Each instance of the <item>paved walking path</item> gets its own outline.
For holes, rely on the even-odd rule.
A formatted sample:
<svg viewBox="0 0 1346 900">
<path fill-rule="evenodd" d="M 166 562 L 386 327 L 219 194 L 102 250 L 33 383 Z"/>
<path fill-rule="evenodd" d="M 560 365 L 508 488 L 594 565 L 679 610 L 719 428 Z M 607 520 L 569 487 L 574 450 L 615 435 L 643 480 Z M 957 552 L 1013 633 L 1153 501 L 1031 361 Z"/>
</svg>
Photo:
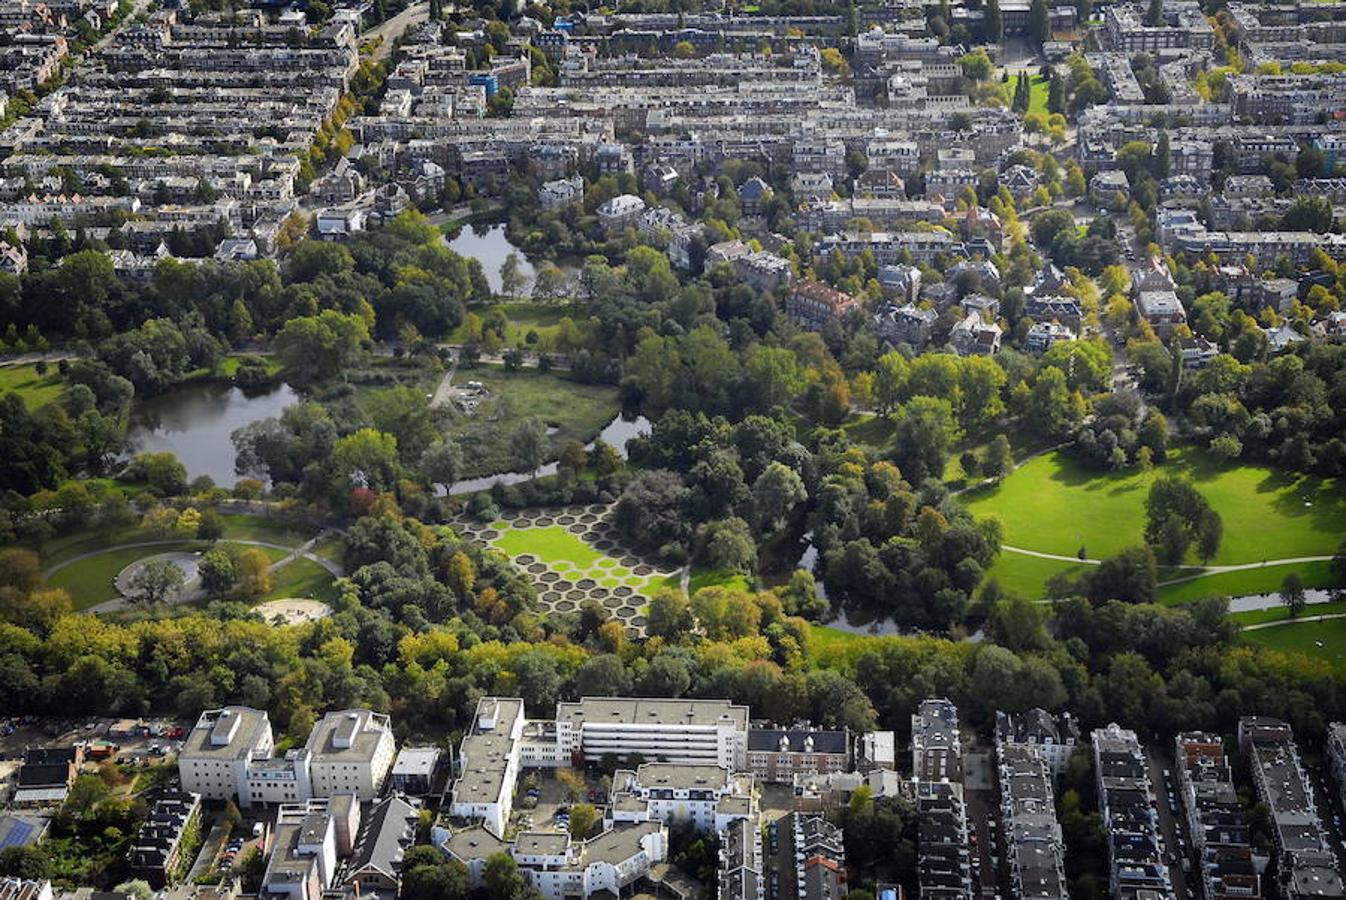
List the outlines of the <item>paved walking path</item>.
<svg viewBox="0 0 1346 900">
<path fill-rule="evenodd" d="M 1244 626 L 1241 631 L 1251 631 L 1309 622 L 1321 622 L 1330 620 L 1346 618 L 1346 613 L 1323 614 L 1323 615 L 1283 619 L 1267 622 Z"/>
<path fill-rule="evenodd" d="M 223 539 L 228 543 L 286 551 L 286 555 L 270 565 L 269 572 L 274 573 L 300 558 L 316 563 L 338 579 L 346 573 L 340 564 L 322 557 L 312 552 L 312 548 L 331 533 L 327 529 L 297 547 L 265 541 L 242 539 Z M 83 553 L 62 562 L 45 571 L 44 577 L 49 577 L 72 564 L 102 554 L 125 549 L 146 548 L 183 544 L 183 539 L 163 539 L 159 540 L 129 542 Z M 125 597 L 120 597 L 100 603 L 88 608 L 85 612 L 94 613 L 108 612 L 126 608 L 129 604 Z M 171 604 L 195 601 L 205 597 L 205 591 L 197 587 L 189 590 L 183 590 L 167 602 Z"/>
</svg>

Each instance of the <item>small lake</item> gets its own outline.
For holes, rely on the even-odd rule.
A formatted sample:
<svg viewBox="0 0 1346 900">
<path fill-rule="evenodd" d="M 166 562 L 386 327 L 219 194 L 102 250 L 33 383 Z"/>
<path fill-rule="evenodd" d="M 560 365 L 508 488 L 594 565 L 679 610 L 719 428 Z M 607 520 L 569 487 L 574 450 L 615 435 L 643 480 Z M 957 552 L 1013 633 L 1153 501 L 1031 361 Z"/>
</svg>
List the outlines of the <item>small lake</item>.
<svg viewBox="0 0 1346 900">
<path fill-rule="evenodd" d="M 520 271 L 526 282 L 521 293 L 527 294 L 531 292 L 536 270 L 534 263 L 515 245 L 507 237 L 505 224 L 471 224 L 464 226 L 452 240 L 446 240 L 447 247 L 460 255 L 478 259 L 491 289 L 498 294 L 502 287 L 500 270 L 510 253 L 516 254 L 519 260 Z M 564 261 L 558 261 L 556 265 L 564 271 L 573 271 L 576 267 Z"/>
<path fill-rule="evenodd" d="M 447 494 L 471 493 L 490 489 L 496 483 L 507 485 L 517 484 L 539 477 L 554 475 L 558 470 L 557 462 L 551 462 L 532 473 L 512 472 L 461 480 L 448 487 Z M 651 430 L 651 422 L 643 416 L 628 418 L 619 413 L 600 433 L 598 438 L 614 447 L 623 459 L 627 458 L 626 443 L 633 438 L 649 434 Z M 594 442 L 590 442 L 585 449 L 592 448 Z"/>
<path fill-rule="evenodd" d="M 221 486 L 233 486 L 239 478 L 234 468 L 236 454 L 231 438 L 232 431 L 259 420 L 279 416 L 286 407 L 301 401 L 299 395 L 286 384 L 263 392 L 246 394 L 238 387 L 222 382 L 199 382 L 181 386 L 161 395 L 136 402 L 131 416 L 128 445 L 131 452 L 172 451 L 186 468 L 190 479 L 206 474 Z"/>
</svg>

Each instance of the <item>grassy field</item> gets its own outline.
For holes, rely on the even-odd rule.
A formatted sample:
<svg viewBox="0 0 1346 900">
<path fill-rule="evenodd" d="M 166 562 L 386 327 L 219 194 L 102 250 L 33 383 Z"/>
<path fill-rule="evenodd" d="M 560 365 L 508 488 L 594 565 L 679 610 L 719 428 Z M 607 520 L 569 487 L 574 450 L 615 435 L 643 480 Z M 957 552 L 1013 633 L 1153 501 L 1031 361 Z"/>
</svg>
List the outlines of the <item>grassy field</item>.
<svg viewBox="0 0 1346 900">
<path fill-rule="evenodd" d="M 572 580 L 588 578 L 605 588 L 628 587 L 647 596 L 665 586 L 678 586 L 678 575 L 639 575 L 626 566 L 560 526 L 514 528 L 506 521 L 491 524 L 501 533 L 489 544 L 510 556 L 531 555 L 548 568 Z"/>
<path fill-rule="evenodd" d="M 1197 449 L 1171 453 L 1168 463 L 1149 472 L 1098 473 L 1085 469 L 1059 451 L 1033 460 L 997 485 L 962 494 L 963 503 L 977 516 L 998 515 L 1005 527 L 1005 543 L 1021 548 L 1074 557 L 1082 545 L 1091 558 L 1104 558 L 1143 540 L 1144 506 L 1150 483 L 1163 472 L 1188 476 L 1224 519 L 1224 542 L 1212 564 L 1243 564 L 1268 559 L 1332 554 L 1346 532 L 1346 486 L 1337 481 L 1293 476 L 1255 465 L 1225 466 Z M 1072 565 L 1003 553 L 991 572 L 1006 586 L 1040 597 L 1040 584 L 1050 575 Z M 1239 588 L 1255 582 L 1247 573 L 1238 573 L 1242 577 L 1226 576 L 1226 584 Z M 1190 587 L 1177 592 L 1186 595 L 1201 589 Z"/>
<path fill-rule="evenodd" d="M 28 409 L 36 409 L 58 399 L 63 389 L 63 383 L 58 373 L 56 365 L 51 364 L 46 375 L 38 376 L 34 365 L 10 365 L 0 366 L 0 395 L 11 392 L 18 392 Z"/>
<path fill-rule="evenodd" d="M 498 310 L 506 316 L 508 321 L 504 341 L 505 346 L 536 346 L 542 349 L 549 349 L 550 339 L 556 334 L 560 320 L 572 312 L 566 304 L 545 304 L 526 301 L 520 301 L 470 307 L 469 311 L 483 318 L 489 311 Z M 445 339 L 452 343 L 465 343 L 468 339 L 466 326 L 461 324 Z M 540 339 L 537 345 L 527 345 L 527 336 L 530 331 L 535 331 Z"/>
<path fill-rule="evenodd" d="M 336 600 L 335 579 L 329 571 L 314 561 L 299 556 L 273 573 L 273 588 L 262 600 L 270 600 L 292 598 L 304 598 L 330 602 Z"/>
<path fill-rule="evenodd" d="M 42 546 L 41 553 L 43 566 L 48 569 L 81 554 L 130 543 L 163 539 L 144 530 L 137 523 L 118 528 L 75 531 L 52 539 Z M 295 547 L 312 537 L 312 532 L 294 528 L 282 522 L 262 516 L 246 515 L 224 515 L 224 540 L 255 540 Z"/>
<path fill-rule="evenodd" d="M 1299 653 L 1325 661 L 1339 673 L 1346 673 L 1346 619 L 1334 619 L 1320 622 L 1309 620 L 1290 625 L 1245 632 L 1242 637 L 1249 643 L 1280 651 Z"/>
<path fill-rule="evenodd" d="M 810 623 L 809 632 L 810 655 L 818 665 L 824 664 L 833 656 L 844 653 L 860 643 L 878 640 L 875 636 L 857 634 L 825 625 Z"/>
<path fill-rule="evenodd" d="M 689 579 L 689 592 L 693 594 L 700 589 L 710 587 L 722 587 L 737 591 L 751 591 L 755 586 L 750 576 L 737 572 L 709 569 L 694 569 L 691 573 Z"/>
<path fill-rule="evenodd" d="M 1243 627 L 1251 625 L 1290 620 L 1289 611 L 1285 606 L 1277 606 L 1269 609 L 1235 613 L 1230 616 Z M 1325 603 L 1317 603 L 1309 605 L 1301 616 L 1301 619 L 1310 619 L 1321 615 L 1346 612 L 1346 601 L 1329 601 Z"/>
<path fill-rule="evenodd" d="M 1041 113 L 1046 114 L 1048 110 L 1048 100 L 1049 86 L 1047 80 L 1039 74 L 1030 75 L 1011 75 L 1009 82 L 1005 86 L 1007 103 L 1011 102 L 1017 87 L 1017 80 L 1026 77 L 1031 77 L 1030 86 L 1030 103 L 1027 113 Z"/>
<path fill-rule="evenodd" d="M 1091 567 L 1084 564 L 1075 564 L 1022 555 L 1002 550 L 986 574 L 987 579 L 995 579 L 1004 590 L 1016 595 L 1040 600 L 1044 595 L 1044 586 L 1051 577 L 1063 571 L 1074 578 Z"/>
<path fill-rule="evenodd" d="M 67 566 L 48 578 L 49 587 L 63 589 L 69 593 L 77 610 L 83 610 L 119 596 L 112 579 L 124 568 L 139 559 L 158 554 L 181 551 L 191 552 L 203 548 L 204 542 L 184 541 L 160 546 L 112 549 Z"/>
<path fill-rule="evenodd" d="M 493 366 L 461 371 L 455 377 L 455 382 L 480 381 L 490 393 L 472 414 L 456 413 L 445 431 L 460 444 L 465 462 L 463 477 L 474 477 L 509 471 L 515 468 L 509 446 L 514 426 L 523 419 L 537 417 L 556 430 L 550 435 L 551 459 L 563 442 L 571 438 L 585 444 L 594 438 L 620 410 L 616 387 L 581 384 L 561 375 L 530 370 L 508 372 Z"/>
<path fill-rule="evenodd" d="M 1252 594 L 1274 594 L 1278 592 L 1286 575 L 1293 571 L 1299 573 L 1307 588 L 1323 588 L 1336 586 L 1328 562 L 1313 562 L 1289 565 L 1273 566 L 1243 571 L 1210 575 L 1177 584 L 1159 587 L 1160 602 L 1171 605 L 1209 596 L 1240 596 Z"/>
<path fill-rule="evenodd" d="M 70 564 L 48 578 L 49 586 L 66 590 L 71 596 L 77 610 L 82 610 L 119 596 L 113 581 L 121 570 L 135 561 L 160 554 L 183 551 L 192 552 L 204 550 L 209 545 L 202 541 L 182 541 L 163 545 L 113 548 Z M 251 549 L 260 549 L 273 564 L 288 554 L 282 549 L 235 544 L 222 540 L 217 546 L 223 549 L 240 552 Z M 287 566 L 276 576 L 287 574 L 291 567 Z M 326 574 L 324 570 L 309 561 L 309 564 Z M 290 593 L 280 596 L 297 596 Z"/>
</svg>

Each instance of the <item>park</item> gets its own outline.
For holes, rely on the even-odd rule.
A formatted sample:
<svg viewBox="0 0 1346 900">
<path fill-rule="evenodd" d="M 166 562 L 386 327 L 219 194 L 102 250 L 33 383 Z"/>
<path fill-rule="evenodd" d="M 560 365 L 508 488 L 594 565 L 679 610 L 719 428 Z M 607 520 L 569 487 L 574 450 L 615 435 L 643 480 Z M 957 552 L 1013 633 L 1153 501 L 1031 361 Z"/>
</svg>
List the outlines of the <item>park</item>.
<svg viewBox="0 0 1346 900">
<path fill-rule="evenodd" d="M 644 630 L 645 608 L 651 596 L 662 587 L 679 587 L 682 573 L 677 568 L 645 559 L 627 549 L 615 526 L 610 523 L 611 509 L 602 505 L 510 512 L 504 518 L 486 524 L 465 519 L 454 526 L 465 536 L 504 554 L 536 583 L 541 607 L 550 612 L 573 613 L 585 602 L 596 602 L 633 632 Z"/>
<path fill-rule="evenodd" d="M 1182 568 L 1160 569 L 1160 599 L 1167 603 L 1186 602 L 1204 596 L 1231 596 L 1275 592 L 1288 572 L 1298 572 L 1308 587 L 1331 587 L 1331 573 L 1327 563 L 1346 534 L 1346 486 L 1341 480 L 1299 476 L 1252 464 L 1227 463 L 1198 448 L 1172 450 L 1167 461 L 1145 472 L 1135 468 L 1104 473 L 1086 468 L 1061 450 L 1031 459 L 998 483 L 969 490 L 961 497 L 974 516 L 997 516 L 1004 528 L 1003 551 L 988 573 L 1006 590 L 1036 599 L 1044 598 L 1048 580 L 1060 573 L 1076 575 L 1094 562 L 1143 542 L 1146 497 L 1151 484 L 1163 473 L 1188 478 L 1224 521 L 1224 537 L 1217 554 L 1207 562 L 1190 557 Z"/>
<path fill-rule="evenodd" d="M 137 524 L 122 528 L 79 531 L 53 539 L 42 548 L 41 562 L 48 586 L 68 592 L 77 611 L 113 612 L 136 604 L 133 586 L 136 573 L 152 560 L 172 564 L 183 571 L 182 596 L 167 597 L 169 602 L 181 601 L 198 606 L 206 599 L 197 588 L 197 560 L 209 549 L 221 549 L 234 556 L 252 549 L 264 555 L 269 567 L 266 589 L 256 600 L 260 602 L 289 599 L 328 601 L 334 599 L 340 540 L 303 527 L 256 515 L 223 515 L 223 536 L 216 542 L 186 537 L 162 537 Z"/>
</svg>

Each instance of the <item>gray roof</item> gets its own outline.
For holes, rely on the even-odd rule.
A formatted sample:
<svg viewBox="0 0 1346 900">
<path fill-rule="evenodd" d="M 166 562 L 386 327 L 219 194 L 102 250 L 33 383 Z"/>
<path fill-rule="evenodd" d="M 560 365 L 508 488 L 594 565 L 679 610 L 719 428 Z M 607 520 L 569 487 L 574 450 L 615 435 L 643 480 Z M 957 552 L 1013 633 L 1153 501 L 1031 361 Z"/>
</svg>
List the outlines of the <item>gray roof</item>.
<svg viewBox="0 0 1346 900">
<path fill-rule="evenodd" d="M 373 869 L 393 877 L 397 874 L 405 850 L 414 844 L 419 811 L 419 806 L 399 796 L 387 798 L 377 805 L 361 826 L 348 871 L 355 875 L 364 870 Z"/>
<path fill-rule="evenodd" d="M 822 753 L 843 754 L 847 752 L 847 732 L 843 730 L 785 729 L 765 729 L 753 728 L 748 731 L 748 750 L 753 751 L 764 751 L 779 752 L 782 740 L 787 741 L 789 752 L 801 753 L 805 751 L 805 741 L 812 738 L 812 750 L 807 752 Z"/>
<path fill-rule="evenodd" d="M 267 714 L 263 711 L 241 706 L 232 706 L 217 710 L 204 711 L 193 729 L 185 737 L 179 758 L 206 757 L 225 759 L 243 759 L 248 757 L 269 725 Z"/>
</svg>

